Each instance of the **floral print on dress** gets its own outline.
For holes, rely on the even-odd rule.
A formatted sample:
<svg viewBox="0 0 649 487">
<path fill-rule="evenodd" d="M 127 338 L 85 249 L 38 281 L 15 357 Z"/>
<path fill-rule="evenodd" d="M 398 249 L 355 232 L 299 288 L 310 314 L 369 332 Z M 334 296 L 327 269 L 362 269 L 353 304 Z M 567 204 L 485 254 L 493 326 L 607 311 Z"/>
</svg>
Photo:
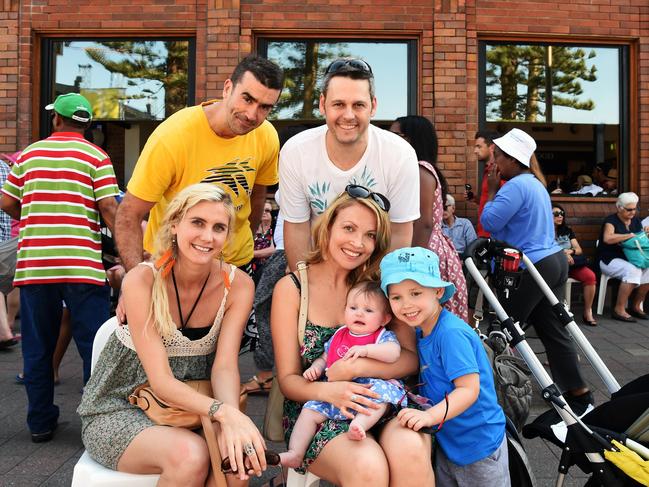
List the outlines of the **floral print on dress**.
<svg viewBox="0 0 649 487">
<path fill-rule="evenodd" d="M 308 368 L 314 360 L 323 355 L 325 343 L 333 336 L 337 328 L 329 328 L 316 325 L 307 320 L 305 328 L 304 345 L 300 351 L 304 369 Z M 328 442 L 337 436 L 348 431 L 349 423 L 331 420 L 326 420 L 318 429 L 305 455 L 302 467 L 296 470 L 301 473 L 305 472 Z M 302 404 L 285 398 L 284 405 L 283 425 L 285 432 L 285 440 L 288 445 L 291 433 L 302 408 Z"/>
<path fill-rule="evenodd" d="M 428 248 L 439 256 L 440 278 L 455 285 L 456 291 L 452 297 L 443 306 L 468 324 L 468 298 L 466 281 L 462 269 L 462 265 L 452 241 L 443 233 L 441 225 L 444 209 L 442 199 L 442 193 L 440 181 L 434 168 L 431 164 L 425 161 L 419 161 L 419 164 L 433 174 L 437 183 L 434 194 L 433 209 L 433 227 L 428 244 Z"/>
</svg>

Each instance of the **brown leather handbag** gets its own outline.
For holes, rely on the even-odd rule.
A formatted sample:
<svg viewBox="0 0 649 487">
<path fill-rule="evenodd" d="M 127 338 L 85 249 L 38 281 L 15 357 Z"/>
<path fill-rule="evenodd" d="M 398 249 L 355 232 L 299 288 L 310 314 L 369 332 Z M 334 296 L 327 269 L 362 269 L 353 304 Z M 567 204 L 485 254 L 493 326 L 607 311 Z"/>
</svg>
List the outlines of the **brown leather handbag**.
<svg viewBox="0 0 649 487">
<path fill-rule="evenodd" d="M 227 483 L 221 467 L 222 460 L 211 419 L 206 415 L 200 415 L 186 411 L 166 403 L 158 397 L 147 382 L 137 387 L 128 397 L 130 404 L 137 405 L 157 425 L 180 427 L 191 429 L 197 429 L 202 427 L 210 456 L 211 464 L 217 487 L 226 487 Z M 213 392 L 209 379 L 191 380 L 183 382 L 198 392 L 209 397 L 213 397 Z"/>
<path fill-rule="evenodd" d="M 190 412 L 184 410 L 168 404 L 158 397 L 147 381 L 139 386 L 129 395 L 128 399 L 131 404 L 136 405 L 157 425 L 180 427 L 191 429 L 196 429 L 201 427 L 201 419 L 200 415 Z M 183 382 L 197 392 L 208 397 L 213 397 L 211 384 L 209 380 L 205 379 L 201 380 L 191 380 Z"/>
</svg>

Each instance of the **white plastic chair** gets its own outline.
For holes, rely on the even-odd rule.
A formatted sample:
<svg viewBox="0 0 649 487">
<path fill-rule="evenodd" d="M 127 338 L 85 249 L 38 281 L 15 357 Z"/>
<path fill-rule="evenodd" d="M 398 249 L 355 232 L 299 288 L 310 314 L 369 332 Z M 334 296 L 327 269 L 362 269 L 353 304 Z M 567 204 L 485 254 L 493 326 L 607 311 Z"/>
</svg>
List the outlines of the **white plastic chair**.
<svg viewBox="0 0 649 487">
<path fill-rule="evenodd" d="M 611 277 L 602 272 L 600 278 L 599 288 L 598 292 L 597 311 L 597 315 L 602 315 L 604 310 L 605 301 L 606 293 L 608 282 L 611 278 Z"/>
<path fill-rule="evenodd" d="M 109 469 L 95 462 L 85 450 L 74 468 L 71 487 L 155 487 L 159 480 L 159 475 L 155 474 L 140 475 L 124 473 Z M 118 325 L 116 317 L 112 317 L 103 324 L 97 332 L 94 339 L 93 344 L 91 363 L 91 370 L 93 369 L 98 359 L 101 352 L 112 334 Z"/>
<path fill-rule="evenodd" d="M 571 292 L 572 284 L 575 283 L 580 282 L 572 278 L 568 278 L 565 285 L 565 295 L 564 302 L 567 309 L 570 310 L 571 304 Z"/>
<path fill-rule="evenodd" d="M 307 471 L 304 475 L 298 473 L 293 469 L 289 469 L 287 477 L 287 487 L 319 487 L 320 478 L 313 474 Z"/>
</svg>

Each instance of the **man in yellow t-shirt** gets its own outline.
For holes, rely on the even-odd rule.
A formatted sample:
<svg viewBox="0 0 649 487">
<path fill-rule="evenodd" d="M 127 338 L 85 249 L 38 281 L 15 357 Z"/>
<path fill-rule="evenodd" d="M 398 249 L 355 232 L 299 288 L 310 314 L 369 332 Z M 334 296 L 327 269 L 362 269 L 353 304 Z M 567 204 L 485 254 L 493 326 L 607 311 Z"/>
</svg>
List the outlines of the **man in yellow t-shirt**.
<svg viewBox="0 0 649 487">
<path fill-rule="evenodd" d="M 240 267 L 248 264 L 253 259 L 253 230 L 259 225 L 266 197 L 266 187 L 278 181 L 277 165 L 279 146 L 277 133 L 266 117 L 277 101 L 283 86 L 283 73 L 279 67 L 266 59 L 251 54 L 240 62 L 229 79 L 225 81 L 222 101 L 212 101 L 180 110 L 158 126 L 148 140 L 134 170 L 116 218 L 116 242 L 126 271 L 142 261 L 143 249 L 153 252 L 154 239 L 167 204 L 180 191 L 189 185 L 201 182 L 217 184 L 227 190 L 231 196 L 236 210 L 235 220 L 230 239 L 224 250 L 224 260 Z M 148 211 L 150 215 L 144 240 L 140 224 Z"/>
</svg>

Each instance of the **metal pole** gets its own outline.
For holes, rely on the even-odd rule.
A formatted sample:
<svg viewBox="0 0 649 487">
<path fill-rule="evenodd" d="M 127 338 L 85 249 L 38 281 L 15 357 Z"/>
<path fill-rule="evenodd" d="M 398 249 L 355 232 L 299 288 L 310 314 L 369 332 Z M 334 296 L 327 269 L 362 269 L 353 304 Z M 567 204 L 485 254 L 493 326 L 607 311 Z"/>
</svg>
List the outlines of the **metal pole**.
<svg viewBox="0 0 649 487">
<path fill-rule="evenodd" d="M 621 387 L 606 365 L 585 336 L 573 319 L 566 327 L 576 343 L 587 358 L 604 383 L 611 394 L 618 391 Z M 553 307 L 560 302 L 553 292 L 530 260 L 526 255 L 522 254 L 522 259 L 528 271 Z"/>
</svg>

